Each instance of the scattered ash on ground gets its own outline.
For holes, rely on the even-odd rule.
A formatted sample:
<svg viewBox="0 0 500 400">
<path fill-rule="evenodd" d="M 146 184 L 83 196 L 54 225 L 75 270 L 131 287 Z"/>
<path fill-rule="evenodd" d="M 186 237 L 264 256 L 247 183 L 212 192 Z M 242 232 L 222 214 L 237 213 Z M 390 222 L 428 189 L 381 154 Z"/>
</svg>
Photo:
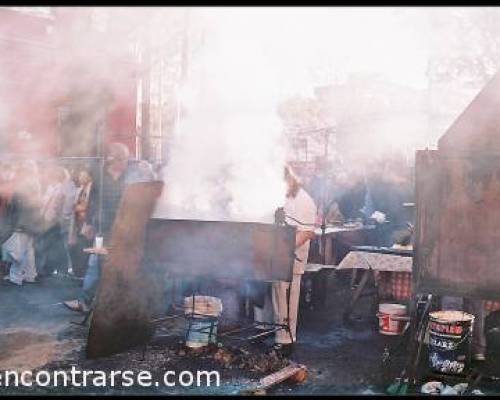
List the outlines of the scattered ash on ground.
<svg viewBox="0 0 500 400">
<path fill-rule="evenodd" d="M 53 360 L 65 360 L 68 354 L 80 348 L 83 342 L 83 339 L 70 338 L 64 339 L 60 337 L 52 331 L 46 330 L 24 327 L 16 329 L 8 328 L 0 333 L 0 370 L 20 371 L 33 370 L 40 367 Z"/>
<path fill-rule="evenodd" d="M 101 370 L 108 373 L 113 370 L 151 371 L 154 380 L 166 371 L 195 371 L 199 369 L 214 370 L 220 374 L 220 386 L 183 387 L 178 384 L 174 387 L 120 387 L 118 383 L 113 387 L 23 387 L 0 388 L 0 394 L 203 394 L 234 394 L 251 386 L 264 376 L 280 369 L 292 361 L 270 354 L 271 337 L 262 343 L 251 344 L 244 341 L 229 340 L 220 333 L 218 339 L 223 343 L 222 347 L 212 345 L 198 351 L 185 348 L 182 342 L 185 334 L 183 320 L 158 324 L 155 337 L 145 348 L 138 348 L 109 357 L 86 361 L 85 348 L 88 329 L 71 323 L 82 320 L 83 316 L 70 311 L 61 305 L 49 306 L 64 300 L 74 298 L 79 286 L 72 280 L 54 280 L 21 288 L 0 285 L 0 327 L 0 363 L 4 369 L 20 366 L 52 371 L 70 370 L 73 365 L 79 370 Z M 405 368 L 408 355 L 408 337 L 386 336 L 378 333 L 378 321 L 375 314 L 377 299 L 371 296 L 361 298 L 349 324 L 341 317 L 350 298 L 350 273 L 340 271 L 328 276 L 328 297 L 325 305 L 312 310 L 302 307 L 299 314 L 298 341 L 290 359 L 307 367 L 307 379 L 300 384 L 284 382 L 269 389 L 267 393 L 308 395 L 345 394 L 383 394 Z M 485 386 L 482 381 L 480 388 L 484 393 L 500 393 L 497 382 Z M 429 361 L 425 350 L 420 360 L 425 367 Z M 384 364 L 383 357 L 386 349 L 390 349 L 390 356 Z M 498 360 L 492 360 L 496 370 L 491 373 L 498 376 Z"/>
<path fill-rule="evenodd" d="M 196 393 L 196 387 L 184 388 L 177 384 L 175 388 L 166 387 L 163 383 L 163 377 L 166 371 L 174 371 L 177 377 L 182 371 L 190 371 L 195 377 L 198 371 L 218 371 L 220 378 L 220 386 L 207 388 L 205 380 L 203 387 L 197 388 L 204 393 L 208 391 L 214 394 L 236 393 L 240 390 L 257 383 L 260 378 L 277 371 L 289 365 L 291 361 L 279 355 L 274 351 L 263 345 L 249 344 L 238 346 L 218 343 L 195 349 L 186 347 L 183 340 L 178 337 L 156 337 L 145 348 L 141 347 L 111 356 L 90 360 L 84 358 L 83 349 L 72 357 L 65 360 L 52 362 L 36 370 L 55 371 L 66 371 L 70 373 L 72 366 L 81 371 L 102 371 L 106 373 L 108 378 L 108 388 L 92 385 L 85 388 L 71 387 L 50 387 L 33 389 L 19 388 L 11 393 L 68 393 L 124 393 Z M 124 387 L 120 376 L 115 377 L 115 389 L 109 387 L 109 382 L 111 371 L 133 371 L 135 376 L 142 371 L 149 371 L 152 375 L 152 382 L 160 382 L 160 385 L 147 388 L 136 386 Z"/>
<path fill-rule="evenodd" d="M 177 371 L 216 370 L 220 375 L 220 387 L 183 388 L 178 385 L 174 388 L 150 387 L 106 388 L 94 387 L 85 389 L 74 387 L 40 388 L 36 389 L 18 388 L 11 393 L 86 394 L 96 393 L 137 394 L 176 394 L 231 394 L 245 388 L 264 376 L 282 368 L 291 362 L 269 352 L 272 337 L 262 343 L 251 344 L 247 342 L 222 339 L 223 347 L 210 346 L 200 351 L 186 349 L 181 342 L 184 337 L 184 320 L 180 319 L 174 322 L 157 325 L 156 336 L 148 345 L 143 355 L 143 347 L 109 357 L 92 360 L 85 359 L 85 346 L 66 355 L 63 360 L 52 360 L 40 369 L 49 370 L 70 370 L 73 365 L 79 370 L 131 370 L 135 371 L 146 370 L 158 375 L 170 370 Z M 403 363 L 396 362 L 385 380 L 381 375 L 380 360 L 387 340 L 377 333 L 376 319 L 370 308 L 370 300 L 363 298 L 357 313 L 362 318 L 351 325 L 346 325 L 341 318 L 343 306 L 349 298 L 348 282 L 349 275 L 342 279 L 331 276 L 329 284 L 329 295 L 327 303 L 323 308 L 313 311 L 301 310 L 298 335 L 299 339 L 291 359 L 305 365 L 308 370 L 308 379 L 303 383 L 289 385 L 285 383 L 276 386 L 270 392 L 303 394 L 358 393 L 376 383 L 385 386 L 390 384 L 395 375 L 399 375 Z M 76 339 L 86 342 L 87 328 L 69 324 L 70 320 L 77 321 L 83 318 L 61 306 L 60 308 L 44 308 L 36 325 L 53 324 L 55 320 L 66 321 L 66 328 L 59 331 L 58 340 Z M 58 296 L 50 301 L 59 301 L 72 296 L 73 288 L 60 287 L 64 292 L 51 292 Z M 26 309 L 25 320 L 32 320 L 34 315 Z M 45 288 L 26 288 L 35 290 L 32 296 Z M 10 318 L 7 313 L 3 318 Z M 12 321 L 12 326 L 18 325 Z"/>
</svg>

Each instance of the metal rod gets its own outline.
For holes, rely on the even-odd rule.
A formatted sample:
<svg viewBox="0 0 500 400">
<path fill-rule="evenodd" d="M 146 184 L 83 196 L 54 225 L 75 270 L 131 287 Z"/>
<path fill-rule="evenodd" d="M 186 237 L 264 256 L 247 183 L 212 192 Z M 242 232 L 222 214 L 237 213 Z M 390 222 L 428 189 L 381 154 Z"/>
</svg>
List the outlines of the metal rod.
<svg viewBox="0 0 500 400">
<path fill-rule="evenodd" d="M 255 326 L 252 325 L 242 328 L 239 327 L 228 331 L 223 332 L 218 335 L 221 337 L 228 336 L 233 333 L 237 332 L 241 332 L 249 330 L 253 328 Z"/>
<path fill-rule="evenodd" d="M 98 218 L 97 225 L 98 235 L 102 237 L 102 208 L 103 204 L 104 170 L 103 142 L 103 128 L 102 124 L 104 123 L 102 115 L 101 119 L 96 125 L 97 152 L 99 160 L 99 183 L 98 206 Z"/>
</svg>

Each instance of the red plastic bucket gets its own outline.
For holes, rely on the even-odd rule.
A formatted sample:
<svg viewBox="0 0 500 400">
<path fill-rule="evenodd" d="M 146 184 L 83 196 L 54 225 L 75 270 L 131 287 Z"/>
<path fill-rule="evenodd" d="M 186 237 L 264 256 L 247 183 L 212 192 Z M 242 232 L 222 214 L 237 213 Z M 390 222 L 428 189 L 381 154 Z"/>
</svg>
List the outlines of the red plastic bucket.
<svg viewBox="0 0 500 400">
<path fill-rule="evenodd" d="M 379 305 L 379 311 L 377 314 L 379 321 L 379 333 L 386 335 L 401 335 L 407 322 L 406 313 L 407 315 L 407 308 L 405 305 L 397 304 L 389 304 L 385 303 Z"/>
</svg>

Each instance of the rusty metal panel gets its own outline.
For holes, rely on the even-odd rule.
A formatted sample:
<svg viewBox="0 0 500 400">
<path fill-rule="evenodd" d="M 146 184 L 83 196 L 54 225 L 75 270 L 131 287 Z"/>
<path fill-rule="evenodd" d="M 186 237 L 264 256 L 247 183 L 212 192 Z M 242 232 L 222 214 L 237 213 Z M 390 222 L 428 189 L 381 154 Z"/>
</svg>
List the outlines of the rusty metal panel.
<svg viewBox="0 0 500 400">
<path fill-rule="evenodd" d="M 134 346 L 147 341 L 152 334 L 152 328 L 150 322 L 153 309 L 151 305 L 157 295 L 154 277 L 145 271 L 142 263 L 146 225 L 153 211 L 157 199 L 160 195 L 164 184 L 160 182 L 130 184 L 125 190 L 117 212 L 112 231 L 108 255 L 101 270 L 101 278 L 91 319 L 87 345 L 87 357 L 92 358 L 105 356 L 129 349 Z"/>
<path fill-rule="evenodd" d="M 438 145 L 439 150 L 444 150 L 448 152 L 460 152 L 475 153 L 479 152 L 500 154 L 500 73 L 497 73 L 485 86 L 450 127 L 447 131 L 440 139 Z"/>
<path fill-rule="evenodd" d="M 417 151 L 416 176 L 416 198 L 417 212 L 414 265 L 414 283 L 418 291 L 481 298 L 500 298 L 500 276 L 498 263 L 500 258 L 500 74 L 498 72 L 473 100 L 439 140 L 438 151 Z"/>
<path fill-rule="evenodd" d="M 148 225 L 145 255 L 145 264 L 186 276 L 196 276 L 205 275 L 217 278 L 230 278 L 291 281 L 293 268 L 295 241 L 295 228 L 290 226 L 280 226 L 272 224 L 241 222 L 185 220 L 155 219 L 150 220 Z"/>
<path fill-rule="evenodd" d="M 498 264 L 500 257 L 500 156 L 492 154 L 483 154 L 479 156 L 447 153 L 440 151 L 417 153 L 416 178 L 416 191 L 417 217 L 414 266 L 416 290 L 442 294 L 483 298 L 498 298 L 500 294 L 500 277 Z"/>
<path fill-rule="evenodd" d="M 441 188 L 439 176 L 440 171 L 437 151 L 418 151 L 416 155 L 415 182 L 415 191 L 416 211 L 413 268 L 413 281 L 415 292 L 425 292 L 428 290 L 432 292 L 432 271 L 437 268 L 438 240 L 439 214 L 439 208 L 435 205 L 441 197 Z"/>
</svg>

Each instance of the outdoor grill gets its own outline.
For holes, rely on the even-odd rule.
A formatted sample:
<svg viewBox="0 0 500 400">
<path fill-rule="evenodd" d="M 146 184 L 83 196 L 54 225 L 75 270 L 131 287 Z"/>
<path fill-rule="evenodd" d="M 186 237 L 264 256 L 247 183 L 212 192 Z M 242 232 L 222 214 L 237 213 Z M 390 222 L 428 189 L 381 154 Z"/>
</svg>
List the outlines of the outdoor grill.
<svg viewBox="0 0 500 400">
<path fill-rule="evenodd" d="M 294 258 L 295 227 L 272 224 L 242 222 L 187 220 L 163 219 L 153 218 L 148 222 L 145 244 L 145 265 L 155 265 L 161 269 L 182 276 L 206 276 L 217 278 L 251 279 L 269 281 L 291 281 Z"/>
<path fill-rule="evenodd" d="M 151 218 L 157 200 L 164 186 L 161 182 L 130 184 L 125 191 L 113 226 L 109 255 L 106 259 L 99 288 L 93 309 L 86 355 L 91 358 L 103 356 L 127 350 L 134 346 L 147 343 L 154 333 L 153 318 L 165 312 L 165 297 L 166 281 L 174 277 L 227 278 L 239 280 L 274 281 L 291 281 L 295 254 L 295 227 L 285 225 L 243 222 L 182 220 Z"/>
</svg>

